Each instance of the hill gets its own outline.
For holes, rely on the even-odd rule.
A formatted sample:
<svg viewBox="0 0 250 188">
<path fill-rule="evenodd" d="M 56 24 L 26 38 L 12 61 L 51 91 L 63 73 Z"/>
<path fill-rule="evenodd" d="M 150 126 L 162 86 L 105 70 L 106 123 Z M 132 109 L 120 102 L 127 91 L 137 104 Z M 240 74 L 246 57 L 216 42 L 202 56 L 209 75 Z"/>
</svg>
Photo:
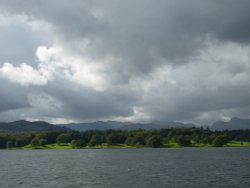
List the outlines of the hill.
<svg viewBox="0 0 250 188">
<path fill-rule="evenodd" d="M 174 127 L 172 128 L 189 127 L 194 127 L 197 125 L 191 124 L 187 124 L 176 122 L 161 122 L 145 123 L 132 123 L 128 122 L 108 121 L 107 122 L 101 121 L 96 121 L 98 122 L 84 123 L 77 123 L 65 124 L 61 124 L 58 126 L 63 126 L 71 129 L 79 131 L 94 130 L 107 130 L 111 129 L 118 130 L 116 129 L 125 130 L 130 130 L 143 129 L 148 130 L 165 128 L 169 128 Z"/>
<path fill-rule="evenodd" d="M 23 120 L 19 120 L 19 121 L 10 122 L 6 123 L 0 123 L 0 131 L 12 131 L 16 132 L 27 131 L 61 131 L 70 130 L 67 128 L 63 127 L 54 125 L 46 122 L 40 121 L 31 122 Z"/>
<path fill-rule="evenodd" d="M 236 118 L 232 118 L 229 122 L 219 121 L 215 122 L 211 127 L 211 130 L 237 130 L 241 129 L 243 130 L 250 129 L 250 119 L 244 119 Z"/>
<path fill-rule="evenodd" d="M 191 123 L 187 124 L 178 122 L 163 122 L 157 121 L 150 123 L 133 123 L 129 122 L 107 121 L 101 121 L 86 123 L 80 123 L 60 124 L 56 125 L 41 121 L 30 122 L 23 120 L 11 122 L 5 123 L 0 123 L 0 131 L 14 131 L 18 132 L 23 131 L 56 131 L 75 130 L 80 131 L 95 130 L 99 130 L 103 131 L 111 129 L 116 130 L 130 130 L 143 129 L 148 130 L 166 128 L 182 128 L 182 127 L 186 128 L 197 127 L 196 125 Z M 227 130 L 233 130 L 244 129 L 242 130 L 250 129 L 250 119 L 232 118 L 229 122 L 219 121 L 213 123 L 210 129 L 214 131 Z"/>
</svg>

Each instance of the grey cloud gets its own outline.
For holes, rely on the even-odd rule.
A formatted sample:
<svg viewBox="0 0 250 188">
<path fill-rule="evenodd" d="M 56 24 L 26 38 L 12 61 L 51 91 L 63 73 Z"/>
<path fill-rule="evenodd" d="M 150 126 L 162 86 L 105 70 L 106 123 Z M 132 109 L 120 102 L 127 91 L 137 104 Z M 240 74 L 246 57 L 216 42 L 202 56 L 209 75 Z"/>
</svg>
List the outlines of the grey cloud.
<svg viewBox="0 0 250 188">
<path fill-rule="evenodd" d="M 220 116 L 227 117 L 240 116 L 247 117 L 246 113 L 250 103 L 250 92 L 248 80 L 250 79 L 249 58 L 242 62 L 240 61 L 240 57 L 234 61 L 230 59 L 222 59 L 221 55 L 218 63 L 216 59 L 216 54 L 211 59 L 208 57 L 205 58 L 207 62 L 203 62 L 200 59 L 197 63 L 191 62 L 192 66 L 188 66 L 178 67 L 178 69 L 173 69 L 168 77 L 174 81 L 174 83 L 164 81 L 157 85 L 152 87 L 141 104 L 142 108 L 145 112 L 151 113 L 151 117 L 158 119 L 167 119 L 171 120 L 180 119 L 184 121 L 192 119 L 197 121 L 210 123 Z M 159 78 L 166 75 L 159 74 Z M 249 50 L 245 49 L 247 54 Z M 219 54 L 224 52 L 218 51 Z"/>
<path fill-rule="evenodd" d="M 28 88 L 24 88 L 16 84 L 11 83 L 5 80 L 0 77 L 0 87 L 1 85 L 0 94 L 0 112 L 6 111 L 14 109 L 24 108 L 25 107 L 29 107 L 29 104 L 27 96 Z"/>
<path fill-rule="evenodd" d="M 113 90 L 106 92 L 96 91 L 90 88 L 77 85 L 64 79 L 60 79 L 45 86 L 37 87 L 33 86 L 25 89 L 24 87 L 17 86 L 7 90 L 0 92 L 1 101 L 0 118 L 6 121 L 10 121 L 14 119 L 22 119 L 24 118 L 33 120 L 40 119 L 49 121 L 55 119 L 67 119 L 77 121 L 90 121 L 106 119 L 107 120 L 116 117 L 125 117 L 133 115 L 133 105 L 138 98 L 134 93 L 130 93 L 124 89 L 125 90 Z M 0 85 L 4 87 L 4 84 Z"/>
<path fill-rule="evenodd" d="M 22 62 L 25 62 L 33 66 L 36 64 L 35 59 L 35 54 L 37 46 L 42 45 L 46 45 L 50 44 L 49 40 L 50 40 L 48 35 L 46 39 L 44 36 L 46 33 L 46 28 L 39 28 L 39 34 L 36 30 L 36 28 L 33 28 L 29 25 L 25 23 L 25 17 L 17 17 L 7 14 L 0 19 L 5 19 L 4 23 L 0 23 L 0 34 L 1 32 L 0 39 L 1 43 L 0 44 L 0 64 L 7 62 L 10 62 L 14 64 L 18 64 Z"/>
<path fill-rule="evenodd" d="M 57 28 L 57 33 L 63 37 L 67 46 L 71 41 L 81 41 L 77 46 L 70 46 L 73 50 L 79 50 L 82 41 L 78 39 L 86 39 L 90 40 L 89 44 L 83 53 L 96 57 L 103 58 L 108 55 L 123 59 L 130 71 L 134 69 L 138 71 L 149 72 L 154 68 L 154 64 L 161 62 L 161 59 L 172 59 L 172 62 L 179 63 L 187 62 L 186 58 L 194 53 L 204 45 L 204 40 L 207 35 L 213 35 L 219 39 L 240 42 L 245 42 L 249 40 L 249 34 L 250 30 L 248 23 L 250 3 L 245 0 L 236 3 L 232 1 L 202 1 L 195 0 L 183 2 L 179 0 L 175 1 L 143 1 L 140 0 L 136 1 L 75 1 L 72 4 L 67 1 L 27 1 L 16 4 L 15 1 L 2 2 L 2 6 L 12 12 L 26 14 L 32 19 L 41 19 L 53 24 Z M 93 11 L 100 12 L 100 18 L 95 17 Z"/>
<path fill-rule="evenodd" d="M 98 119 L 110 119 L 117 116 L 129 116 L 133 115 L 133 105 L 138 98 L 134 93 L 130 93 L 124 89 L 118 90 L 100 91 L 96 91 L 91 88 L 85 87 L 79 85 L 71 84 L 73 83 L 68 81 L 63 79 L 58 80 L 55 82 L 51 83 L 43 88 L 43 91 L 49 95 L 60 101 L 61 105 L 60 110 L 64 117 L 73 118 L 79 121 L 93 120 Z"/>
<path fill-rule="evenodd" d="M 249 50 L 250 29 L 248 21 L 250 16 L 250 2 L 246 0 L 235 1 L 231 0 L 209 0 L 205 1 L 195 0 L 186 1 L 180 0 L 160 0 L 156 2 L 152 0 L 122 1 L 83 1 L 77 0 L 73 2 L 57 0 L 30 1 L 0 0 L 0 10 L 6 15 L 27 15 L 28 22 L 39 21 L 42 27 L 44 21 L 52 26 L 50 32 L 38 39 L 21 25 L 15 23 L 5 30 L 0 27 L 1 34 L 6 34 L 6 40 L 2 37 L 5 45 L 0 45 L 0 49 L 6 48 L 6 53 L 0 52 L 0 61 L 32 61 L 37 46 L 43 43 L 47 45 L 55 44 L 60 46 L 72 56 L 82 56 L 92 59 L 93 63 L 102 64 L 106 66 L 102 73 L 108 81 L 110 86 L 107 90 L 99 91 L 72 83 L 62 77 L 66 75 L 57 75 L 53 81 L 49 81 L 47 85 L 36 87 L 31 87 L 20 96 L 25 102 L 15 100 L 11 103 L 6 104 L 2 111 L 30 105 L 31 101 L 25 99 L 31 92 L 43 93 L 48 96 L 47 101 L 51 96 L 58 105 L 52 108 L 45 107 L 34 106 L 33 117 L 43 117 L 72 118 L 80 121 L 90 119 L 105 119 L 117 117 L 129 117 L 134 115 L 134 108 L 137 107 L 152 119 L 211 121 L 213 116 L 217 118 L 224 116 L 246 116 L 250 102 L 248 85 L 249 69 L 249 56 L 242 60 L 242 54 L 234 51 L 243 46 L 244 52 Z M 158 69 L 165 71 L 165 65 L 170 65 L 172 73 L 155 76 L 154 71 Z M 217 45 L 223 45 L 225 55 L 215 57 Z M 8 101 L 12 101 L 12 97 L 1 91 L 0 96 Z M 145 91 L 144 87 L 156 84 L 150 91 Z M 233 43 L 237 46 L 227 50 L 229 43 Z M 14 40 L 8 41 L 13 36 L 20 40 L 19 44 Z M 12 91 L 22 90 L 21 86 L 15 86 Z M 209 52 L 210 42 L 215 51 Z M 1 81 L 0 85 L 5 87 L 6 83 Z M 229 57 L 233 53 L 237 54 L 233 57 Z M 176 72 L 177 76 L 173 76 Z"/>
</svg>

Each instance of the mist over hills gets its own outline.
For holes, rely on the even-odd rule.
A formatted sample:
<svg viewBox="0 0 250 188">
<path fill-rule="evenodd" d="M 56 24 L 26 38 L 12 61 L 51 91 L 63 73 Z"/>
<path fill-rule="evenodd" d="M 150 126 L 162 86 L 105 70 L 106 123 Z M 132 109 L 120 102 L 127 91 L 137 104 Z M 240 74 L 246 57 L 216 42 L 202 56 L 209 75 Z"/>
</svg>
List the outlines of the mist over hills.
<svg viewBox="0 0 250 188">
<path fill-rule="evenodd" d="M 93 130 L 104 130 L 113 129 L 128 130 L 143 129 L 147 130 L 154 129 L 166 128 L 175 127 L 175 128 L 182 127 L 193 127 L 197 125 L 191 124 L 187 124 L 176 122 L 163 122 L 143 123 L 134 123 L 128 122 L 108 121 L 106 122 L 102 121 L 96 121 L 98 122 L 84 123 L 77 123 L 65 124 L 61 124 L 58 126 L 63 126 L 68 128 L 80 131 Z"/>
<path fill-rule="evenodd" d="M 210 128 L 212 130 L 233 130 L 240 129 L 244 130 L 246 129 L 250 129 L 250 119 L 242 119 L 234 117 L 235 118 L 233 118 L 228 122 L 218 121 L 214 123 L 213 124 Z"/>
<path fill-rule="evenodd" d="M 93 130 L 102 130 L 115 129 L 128 130 L 143 129 L 148 130 L 152 129 L 171 128 L 179 128 L 186 127 L 184 128 L 198 127 L 198 125 L 192 123 L 188 123 L 174 122 L 173 121 L 167 122 L 163 122 L 157 121 L 150 123 L 135 123 L 127 122 L 109 121 L 103 122 L 105 121 L 96 121 L 98 122 L 85 123 L 81 123 L 61 124 L 57 125 L 59 126 L 63 126 L 71 129 L 80 131 Z M 246 129 L 250 129 L 250 119 L 249 119 L 232 118 L 229 122 L 219 121 L 217 121 L 210 126 L 204 126 L 202 127 L 207 127 L 214 131 L 217 130 L 231 130 Z"/>
<path fill-rule="evenodd" d="M 30 122 L 23 120 L 11 122 L 5 123 L 0 123 L 0 131 L 60 131 L 75 130 L 79 131 L 96 130 L 101 130 L 103 131 L 111 129 L 118 130 L 116 129 L 125 130 L 130 130 L 143 129 L 148 130 L 166 128 L 186 128 L 197 127 L 197 125 L 190 123 L 184 123 L 169 121 L 171 122 L 163 122 L 157 121 L 150 123 L 133 123 L 129 122 L 109 121 L 99 121 L 87 123 L 80 123 L 58 124 L 56 125 L 41 121 Z M 210 126 L 203 126 L 208 127 L 213 131 L 218 130 L 229 130 L 246 129 L 250 129 L 250 119 L 233 118 L 228 122 L 218 121 L 214 123 Z"/>
</svg>

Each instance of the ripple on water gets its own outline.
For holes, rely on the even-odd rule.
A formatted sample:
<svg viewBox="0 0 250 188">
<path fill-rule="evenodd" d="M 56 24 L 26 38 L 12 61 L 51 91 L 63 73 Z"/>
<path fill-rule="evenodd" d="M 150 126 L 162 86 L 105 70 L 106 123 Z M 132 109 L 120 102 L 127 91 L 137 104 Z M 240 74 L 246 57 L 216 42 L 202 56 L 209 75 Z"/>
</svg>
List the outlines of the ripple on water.
<svg viewBox="0 0 250 188">
<path fill-rule="evenodd" d="M 250 148 L 195 148 L 173 149 L 121 149 L 111 150 L 107 149 L 103 150 L 44 150 L 27 151 L 29 150 L 17 150 L 13 151 L 3 150 L 0 151 L 0 164 L 1 168 L 0 175 L 1 179 L 0 184 L 0 188 L 11 187 L 21 187 L 27 188 L 32 187 L 75 188 L 118 188 L 128 188 L 152 187 L 156 188 L 169 187 L 203 188 L 214 187 L 232 187 L 243 188 L 250 187 L 250 173 L 249 169 L 250 163 Z"/>
</svg>

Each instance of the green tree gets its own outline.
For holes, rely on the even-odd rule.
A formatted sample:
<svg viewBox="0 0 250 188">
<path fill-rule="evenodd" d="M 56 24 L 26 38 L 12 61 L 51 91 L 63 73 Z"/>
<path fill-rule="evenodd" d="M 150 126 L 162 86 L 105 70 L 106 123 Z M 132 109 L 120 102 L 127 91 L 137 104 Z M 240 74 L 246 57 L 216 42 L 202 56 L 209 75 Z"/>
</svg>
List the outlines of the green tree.
<svg viewBox="0 0 250 188">
<path fill-rule="evenodd" d="M 13 141 L 7 141 L 6 146 L 7 149 L 13 148 L 14 146 L 14 145 Z"/>
<path fill-rule="evenodd" d="M 40 139 L 36 137 L 32 139 L 30 143 L 31 146 L 35 147 L 40 146 L 39 140 Z"/>
<path fill-rule="evenodd" d="M 39 139 L 39 145 L 42 146 L 48 145 L 47 144 L 47 140 L 45 139 Z"/>
<path fill-rule="evenodd" d="M 76 148 L 76 144 L 77 140 L 76 141 L 75 139 L 71 141 L 71 144 L 72 148 Z"/>
<path fill-rule="evenodd" d="M 141 146 L 145 145 L 145 141 L 143 136 L 139 134 L 135 136 L 132 141 L 132 145 Z"/>
<path fill-rule="evenodd" d="M 126 138 L 122 135 L 117 133 L 112 133 L 107 136 L 107 141 L 108 145 L 120 144 L 124 143 L 125 139 Z"/>
<path fill-rule="evenodd" d="M 190 140 L 187 136 L 181 135 L 179 136 L 178 136 L 176 140 L 177 144 L 179 144 L 181 146 L 190 146 L 191 145 L 191 141 Z"/>
<path fill-rule="evenodd" d="M 125 144 L 130 146 L 133 145 L 133 137 L 127 137 L 125 141 Z"/>
<path fill-rule="evenodd" d="M 17 137 L 15 141 L 15 146 L 17 147 L 21 147 L 26 145 L 30 143 L 31 138 L 28 138 L 31 136 L 23 135 L 18 135 L 18 139 Z"/>
<path fill-rule="evenodd" d="M 227 143 L 226 138 L 226 137 L 222 135 L 217 135 L 219 136 L 216 136 L 214 140 L 212 142 L 212 146 L 217 147 L 221 147 Z"/>
<path fill-rule="evenodd" d="M 59 135 L 58 135 L 56 140 L 58 144 L 65 143 L 70 143 L 71 141 L 71 134 L 69 133 L 63 133 Z"/>
<path fill-rule="evenodd" d="M 86 147 L 86 142 L 82 139 L 78 139 L 80 140 L 72 140 L 71 142 L 72 148 L 77 148 Z"/>
<path fill-rule="evenodd" d="M 0 148 L 5 148 L 6 146 L 6 141 L 4 137 L 0 136 Z"/>
<path fill-rule="evenodd" d="M 155 148 L 163 146 L 162 145 L 162 141 L 160 136 L 158 136 L 152 135 L 154 136 L 150 136 L 150 137 L 146 139 L 146 144 L 147 146 Z"/>
<path fill-rule="evenodd" d="M 79 147 L 86 147 L 87 144 L 86 143 L 83 139 L 78 139 L 80 140 L 77 140 L 76 146 Z"/>
<path fill-rule="evenodd" d="M 102 136 L 98 134 L 94 134 L 91 138 L 89 143 L 87 144 L 90 146 L 94 146 L 102 144 L 103 140 Z"/>
</svg>

